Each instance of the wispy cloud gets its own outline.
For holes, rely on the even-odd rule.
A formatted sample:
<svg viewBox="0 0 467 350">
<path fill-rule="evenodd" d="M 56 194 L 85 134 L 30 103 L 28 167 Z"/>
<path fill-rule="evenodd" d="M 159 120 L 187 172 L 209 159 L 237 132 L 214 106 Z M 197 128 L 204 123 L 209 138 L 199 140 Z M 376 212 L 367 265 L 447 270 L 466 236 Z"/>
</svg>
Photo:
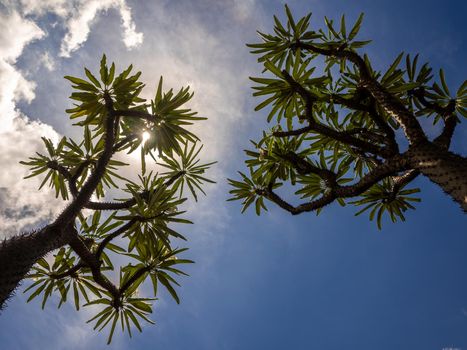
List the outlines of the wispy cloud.
<svg viewBox="0 0 467 350">
<path fill-rule="evenodd" d="M 33 15 L 40 16 L 44 15 L 49 12 L 54 13 L 61 17 L 67 17 L 75 1 L 73 0 L 43 0 L 39 1 L 35 0 L 20 0 L 21 8 L 22 12 L 26 15 Z"/>
<path fill-rule="evenodd" d="M 86 41 L 90 33 L 93 22 L 97 21 L 100 14 L 112 9 L 116 10 L 120 14 L 123 34 L 123 41 L 128 50 L 138 47 L 143 41 L 143 33 L 137 31 L 136 26 L 133 20 L 131 10 L 125 0 L 44 0 L 40 1 L 32 0 L 21 0 L 21 9 L 25 14 L 39 17 L 49 13 L 53 13 L 60 17 L 64 24 L 66 31 L 65 37 L 63 39 L 60 50 L 60 56 L 65 57 L 69 57 L 72 52 L 78 50 Z"/>
<path fill-rule="evenodd" d="M 40 62 L 48 71 L 52 71 L 55 70 L 56 67 L 55 66 L 56 64 L 53 58 L 49 52 L 46 52 L 40 56 Z"/>
<path fill-rule="evenodd" d="M 234 18 L 242 22 L 246 21 L 246 20 L 250 19 L 254 12 L 256 5 L 256 1 L 254 0 L 233 0 L 231 4 Z"/>
<path fill-rule="evenodd" d="M 128 49 L 131 49 L 137 47 L 142 44 L 143 40 L 143 33 L 136 31 L 136 26 L 132 18 L 131 10 L 125 2 L 122 0 L 119 3 L 118 9 L 122 20 L 122 26 L 124 31 L 123 35 L 123 39 L 124 43 Z"/>
</svg>

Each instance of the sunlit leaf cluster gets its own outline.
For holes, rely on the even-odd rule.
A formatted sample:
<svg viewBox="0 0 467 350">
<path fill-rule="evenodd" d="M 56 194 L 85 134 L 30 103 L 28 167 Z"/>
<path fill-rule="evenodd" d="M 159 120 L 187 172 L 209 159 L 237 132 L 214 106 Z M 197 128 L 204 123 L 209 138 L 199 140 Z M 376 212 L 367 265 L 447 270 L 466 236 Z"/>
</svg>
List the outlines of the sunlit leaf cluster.
<svg viewBox="0 0 467 350">
<path fill-rule="evenodd" d="M 27 276 L 33 281 L 25 291 L 29 293 L 28 302 L 39 297 L 43 308 L 54 294 L 59 308 L 70 300 L 78 311 L 83 306 L 97 312 L 88 322 L 94 321 L 94 330 L 109 329 L 109 343 L 118 324 L 131 335 L 132 329 L 142 330 L 141 320 L 153 323 L 149 317 L 161 288 L 179 304 L 180 300 L 177 290 L 179 283 L 175 277 L 188 275 L 177 266 L 193 262 L 178 256 L 188 249 L 174 246 L 186 239 L 179 231 L 181 224 L 191 224 L 190 220 L 183 217 L 186 198 L 184 194 L 189 193 L 197 201 L 199 192 L 204 194 L 203 185 L 212 182 L 205 174 L 214 162 L 202 163 L 199 158 L 202 148 L 196 135 L 189 128 L 194 122 L 206 119 L 198 116 L 187 105 L 193 95 L 188 88 L 182 88 L 176 93 L 171 89 L 164 91 L 161 77 L 153 100 L 147 102 L 139 96 L 144 86 L 139 80 L 141 72 L 132 73 L 132 65 L 118 75 L 114 62 L 109 67 L 104 54 L 97 75 L 85 67 L 84 78 L 65 76 L 72 83 L 74 107 L 67 111 L 83 132 L 83 137 L 77 141 L 64 136 L 57 144 L 44 137 L 45 152 L 40 152 L 22 163 L 31 169 L 29 177 L 42 176 L 41 188 L 46 185 L 55 190 L 56 196 L 68 201 L 68 207 L 79 206 L 72 222 L 65 229 L 73 240 L 54 254 L 40 259 Z M 134 175 L 131 179 L 124 176 L 121 170 L 132 162 L 124 153 L 141 152 L 141 168 L 133 170 Z"/>
</svg>

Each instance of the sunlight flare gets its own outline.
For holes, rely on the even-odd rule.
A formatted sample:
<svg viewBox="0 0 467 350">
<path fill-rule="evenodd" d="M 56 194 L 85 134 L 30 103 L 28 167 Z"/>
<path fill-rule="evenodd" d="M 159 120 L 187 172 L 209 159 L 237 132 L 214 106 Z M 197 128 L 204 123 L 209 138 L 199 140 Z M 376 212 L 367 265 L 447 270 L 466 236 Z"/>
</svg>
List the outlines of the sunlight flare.
<svg viewBox="0 0 467 350">
<path fill-rule="evenodd" d="M 142 142 L 143 146 L 150 138 L 150 136 L 149 132 L 145 131 L 142 134 Z"/>
</svg>

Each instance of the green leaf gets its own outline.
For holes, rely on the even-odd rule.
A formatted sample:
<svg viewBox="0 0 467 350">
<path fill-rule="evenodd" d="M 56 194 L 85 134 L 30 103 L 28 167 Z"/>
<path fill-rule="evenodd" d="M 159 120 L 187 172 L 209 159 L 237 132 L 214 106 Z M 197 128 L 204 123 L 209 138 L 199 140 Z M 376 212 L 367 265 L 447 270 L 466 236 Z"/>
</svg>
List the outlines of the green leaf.
<svg viewBox="0 0 467 350">
<path fill-rule="evenodd" d="M 400 53 L 391 65 L 387 71 L 381 79 L 383 82 L 390 77 L 391 77 L 400 63 L 404 55 L 403 51 L 402 53 Z"/>
<path fill-rule="evenodd" d="M 80 85 L 88 85 L 90 84 L 86 81 L 82 79 L 76 77 L 68 76 L 64 76 L 64 78 L 70 81 L 75 84 Z"/>
<path fill-rule="evenodd" d="M 27 300 L 27 302 L 29 302 L 36 297 L 44 290 L 47 285 L 47 281 L 46 283 L 44 283 L 39 287 L 31 294 Z"/>
<path fill-rule="evenodd" d="M 79 310 L 79 294 L 77 288 L 77 283 L 73 283 L 74 302 L 75 304 L 76 310 Z"/>
<path fill-rule="evenodd" d="M 333 21 L 328 19 L 327 17 L 324 17 L 325 22 L 330 32 L 332 33 L 335 38 L 339 38 L 339 36 L 337 32 L 335 30 L 333 26 Z"/>
<path fill-rule="evenodd" d="M 159 103 L 161 101 L 162 97 L 162 91 L 163 77 L 161 76 L 159 80 L 158 86 L 156 91 L 155 100 L 155 104 Z"/>
<path fill-rule="evenodd" d="M 125 312 L 128 316 L 132 322 L 136 327 L 139 331 L 140 332 L 142 332 L 142 329 L 138 321 L 131 311 L 127 310 L 125 310 Z"/>
<path fill-rule="evenodd" d="M 115 311 L 113 321 L 112 323 L 110 332 L 107 340 L 107 344 L 110 344 L 112 339 L 115 328 L 117 322 L 119 317 L 119 313 Z"/>
<path fill-rule="evenodd" d="M 341 26 L 340 31 L 344 39 L 345 37 L 346 39 L 346 30 L 345 19 L 345 15 L 342 15 L 341 20 Z"/>
<path fill-rule="evenodd" d="M 175 290 L 168 281 L 164 275 L 160 275 L 162 274 L 160 272 L 158 275 L 158 280 L 164 285 L 167 290 L 178 304 L 180 303 L 180 300 Z"/>
<path fill-rule="evenodd" d="M 285 4 L 285 9 L 288 20 L 288 22 L 294 31 L 296 30 L 295 22 L 294 21 L 293 16 L 287 4 Z"/>
<path fill-rule="evenodd" d="M 278 77 L 282 79 L 283 79 L 283 75 L 280 69 L 278 68 L 272 63 L 268 60 L 267 59 L 264 63 L 265 68 L 269 70 L 272 73 Z"/>
<path fill-rule="evenodd" d="M 90 80 L 96 87 L 101 88 L 101 86 L 99 82 L 91 72 L 86 68 L 85 69 L 85 73 L 86 75 Z"/>
<path fill-rule="evenodd" d="M 107 85 L 108 73 L 108 71 L 106 63 L 106 56 L 105 53 L 102 57 L 100 64 L 100 73 L 101 81 L 106 85 Z"/>
<path fill-rule="evenodd" d="M 450 96 L 450 93 L 448 87 L 446 83 L 445 77 L 443 69 L 440 69 L 439 73 L 440 77 L 440 79 L 443 89 L 447 96 Z"/>
<path fill-rule="evenodd" d="M 110 85 L 113 81 L 115 72 L 115 65 L 116 64 L 112 63 L 108 77 L 106 84 L 106 85 Z"/>
<path fill-rule="evenodd" d="M 463 97 L 467 92 L 467 80 L 465 80 L 462 84 L 457 91 L 456 95 L 458 96 L 456 97 Z"/>
<path fill-rule="evenodd" d="M 350 32 L 348 38 L 348 40 L 353 40 L 358 33 L 360 29 L 363 20 L 364 14 L 365 13 L 361 13 L 358 18 Z"/>
<path fill-rule="evenodd" d="M 277 97 L 275 96 L 273 96 L 269 98 L 257 105 L 254 110 L 257 111 L 261 110 L 262 109 L 268 105 L 272 102 L 276 100 Z"/>
</svg>

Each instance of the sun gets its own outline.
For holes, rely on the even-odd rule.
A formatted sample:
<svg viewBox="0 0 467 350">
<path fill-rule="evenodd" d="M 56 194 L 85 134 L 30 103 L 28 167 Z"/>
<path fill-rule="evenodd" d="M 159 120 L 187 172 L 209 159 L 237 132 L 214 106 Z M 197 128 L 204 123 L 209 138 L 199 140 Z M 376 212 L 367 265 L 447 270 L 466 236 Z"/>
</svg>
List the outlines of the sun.
<svg viewBox="0 0 467 350">
<path fill-rule="evenodd" d="M 150 133 L 146 131 L 145 130 L 142 134 L 142 144 L 144 145 L 147 141 L 148 140 L 150 139 Z"/>
</svg>

